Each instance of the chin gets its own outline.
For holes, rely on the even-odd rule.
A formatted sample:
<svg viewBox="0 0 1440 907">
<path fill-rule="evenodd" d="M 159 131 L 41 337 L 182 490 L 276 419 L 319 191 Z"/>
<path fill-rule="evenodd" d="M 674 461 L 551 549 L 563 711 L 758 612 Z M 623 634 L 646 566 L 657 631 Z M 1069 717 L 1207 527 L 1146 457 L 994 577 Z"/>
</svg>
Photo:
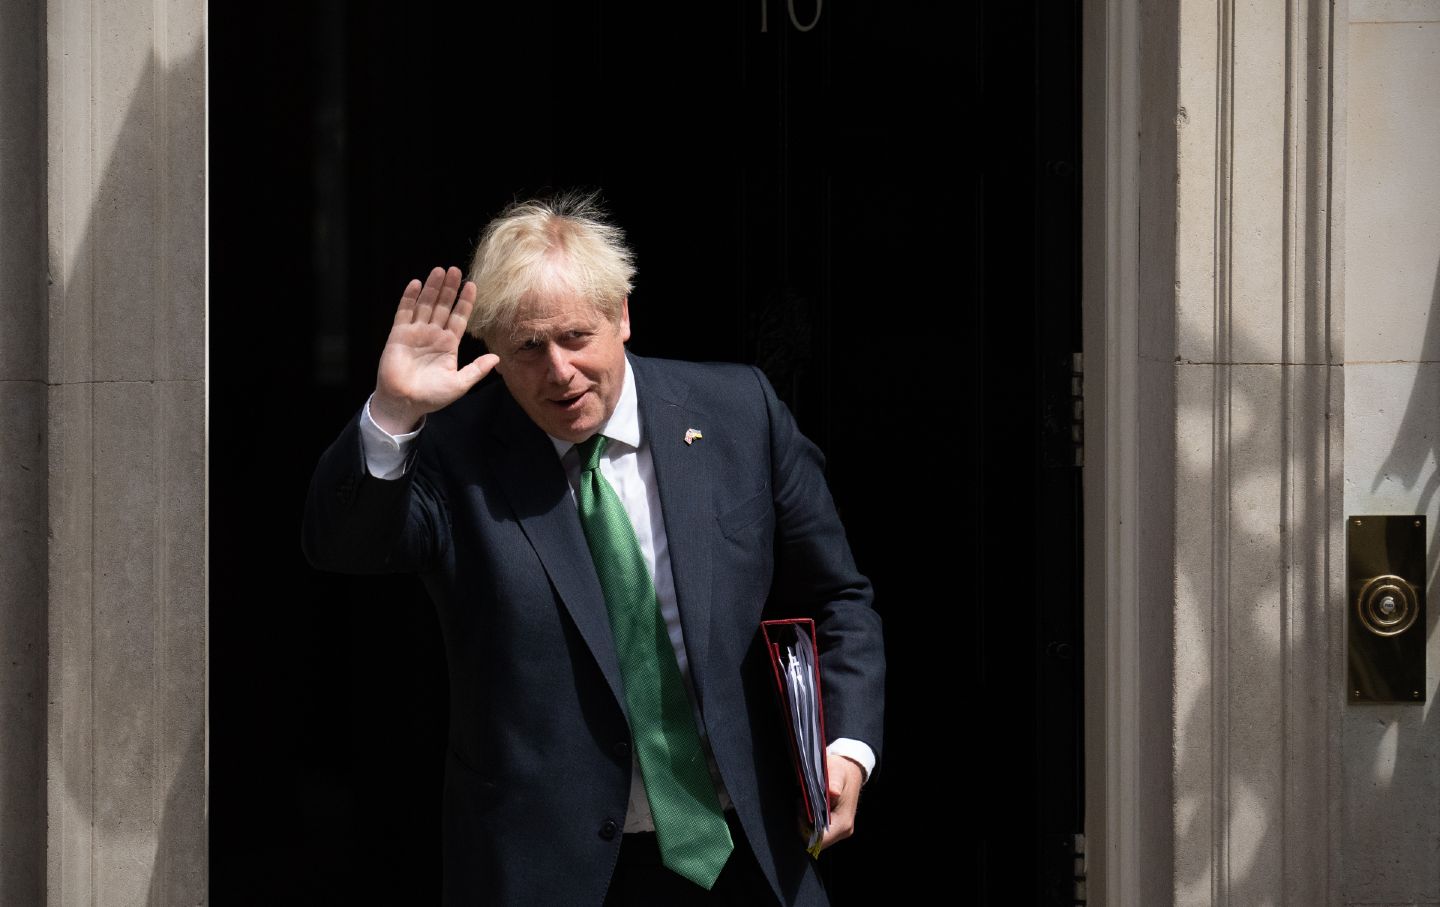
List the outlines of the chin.
<svg viewBox="0 0 1440 907">
<path fill-rule="evenodd" d="M 532 413 L 531 418 L 547 435 L 573 443 L 578 443 L 588 438 L 596 432 L 603 420 L 600 413 L 592 412 L 579 413 L 568 419 L 557 419 L 557 412 L 542 413 L 549 418 L 539 419 Z"/>
<path fill-rule="evenodd" d="M 586 419 L 555 426 L 550 433 L 555 437 L 575 443 L 579 443 L 589 438 L 599 427 L 599 422 Z"/>
</svg>

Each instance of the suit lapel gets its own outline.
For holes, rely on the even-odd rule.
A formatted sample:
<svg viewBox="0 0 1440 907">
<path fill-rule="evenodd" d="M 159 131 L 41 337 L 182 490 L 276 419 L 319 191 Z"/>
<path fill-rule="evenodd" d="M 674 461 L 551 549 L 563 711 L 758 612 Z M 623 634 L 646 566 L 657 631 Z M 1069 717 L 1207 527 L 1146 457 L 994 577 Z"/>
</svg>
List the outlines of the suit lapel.
<svg viewBox="0 0 1440 907">
<path fill-rule="evenodd" d="M 687 445 L 684 440 L 688 429 L 706 429 L 704 415 L 688 406 L 688 388 L 669 380 L 654 364 L 642 358 L 630 356 L 636 379 L 642 437 L 649 445 L 656 475 L 673 578 L 695 694 L 703 708 L 706 668 L 708 664 L 711 617 L 711 533 L 715 524 L 708 446 L 701 440 Z"/>
<path fill-rule="evenodd" d="M 491 451 L 490 464 L 522 527 L 576 627 L 592 653 L 618 703 L 624 708 L 623 688 L 607 610 L 565 474 L 549 438 L 535 426 L 508 394 L 490 430 L 500 443 Z"/>
</svg>

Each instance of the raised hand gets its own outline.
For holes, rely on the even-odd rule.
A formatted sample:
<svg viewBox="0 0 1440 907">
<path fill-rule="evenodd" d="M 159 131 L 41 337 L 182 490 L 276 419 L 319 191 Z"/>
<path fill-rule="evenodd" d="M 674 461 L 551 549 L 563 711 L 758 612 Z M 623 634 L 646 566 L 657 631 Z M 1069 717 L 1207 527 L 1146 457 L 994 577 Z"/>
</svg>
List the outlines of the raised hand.
<svg viewBox="0 0 1440 907">
<path fill-rule="evenodd" d="M 434 268 L 423 285 L 417 280 L 410 281 L 403 294 L 378 367 L 376 390 L 370 406 L 371 416 L 380 427 L 393 435 L 413 431 L 423 416 L 443 408 L 461 397 L 493 368 L 500 358 L 492 354 L 483 355 L 459 368 L 457 353 L 475 298 L 475 285 L 467 281 L 461 289 L 461 270 Z"/>
</svg>

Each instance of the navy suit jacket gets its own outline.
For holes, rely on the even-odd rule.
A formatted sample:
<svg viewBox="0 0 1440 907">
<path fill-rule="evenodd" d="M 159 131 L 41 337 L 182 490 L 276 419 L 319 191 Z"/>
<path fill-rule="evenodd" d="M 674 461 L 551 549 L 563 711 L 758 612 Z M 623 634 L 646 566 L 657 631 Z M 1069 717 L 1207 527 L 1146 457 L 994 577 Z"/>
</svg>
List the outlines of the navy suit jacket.
<svg viewBox="0 0 1440 907">
<path fill-rule="evenodd" d="M 312 479 L 302 536 L 306 554 L 316 567 L 346 572 L 417 572 L 437 606 L 448 658 L 450 715 L 443 808 L 446 904 L 601 904 L 618 854 L 631 781 L 630 733 L 607 611 L 562 466 L 549 440 L 495 380 L 428 418 L 404 477 L 389 481 L 370 477 L 364 463 L 357 415 L 323 456 Z M 797 791 L 759 628 L 762 619 L 809 616 L 817 621 L 827 735 L 864 740 L 879 754 L 882 741 L 884 659 L 880 624 L 867 579 L 857 571 L 823 476 L 823 461 L 758 368 L 655 360 L 632 355 L 643 441 L 651 447 L 694 691 L 717 766 L 761 867 L 782 904 L 824 905 L 828 900 L 797 830 Z M 691 427 L 704 434 L 688 446 L 682 439 Z"/>
</svg>

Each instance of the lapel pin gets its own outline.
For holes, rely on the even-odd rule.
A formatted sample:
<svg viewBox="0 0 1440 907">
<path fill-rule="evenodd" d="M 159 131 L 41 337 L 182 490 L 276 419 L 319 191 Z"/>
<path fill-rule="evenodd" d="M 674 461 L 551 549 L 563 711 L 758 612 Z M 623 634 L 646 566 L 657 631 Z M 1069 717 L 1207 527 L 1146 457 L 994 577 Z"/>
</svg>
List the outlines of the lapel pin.
<svg viewBox="0 0 1440 907">
<path fill-rule="evenodd" d="M 692 445 L 695 440 L 704 438 L 701 431 L 695 428 L 687 428 L 683 441 L 688 445 Z"/>
</svg>

